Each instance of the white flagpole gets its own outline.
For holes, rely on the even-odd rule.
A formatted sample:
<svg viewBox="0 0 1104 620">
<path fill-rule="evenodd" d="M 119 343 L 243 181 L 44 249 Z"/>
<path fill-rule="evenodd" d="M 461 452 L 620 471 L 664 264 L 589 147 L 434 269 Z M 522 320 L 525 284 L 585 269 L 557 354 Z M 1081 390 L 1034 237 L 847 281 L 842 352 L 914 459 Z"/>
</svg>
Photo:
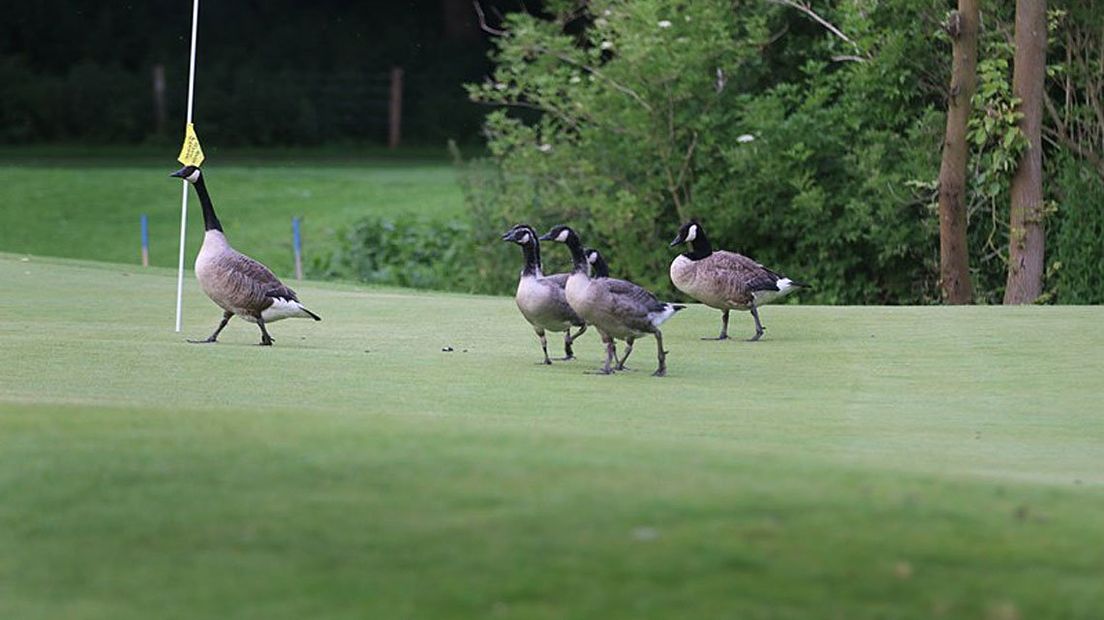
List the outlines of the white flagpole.
<svg viewBox="0 0 1104 620">
<path fill-rule="evenodd" d="M 182 300 L 184 273 L 185 247 L 187 218 L 188 190 L 188 183 L 186 179 L 182 179 L 182 200 L 180 234 L 179 257 L 177 290 L 175 332 L 181 332 L 182 310 Z M 193 0 L 193 16 L 191 36 L 190 64 L 187 109 L 187 124 L 191 124 L 193 120 L 193 110 L 196 52 L 197 28 L 199 5 L 199 0 Z"/>
</svg>

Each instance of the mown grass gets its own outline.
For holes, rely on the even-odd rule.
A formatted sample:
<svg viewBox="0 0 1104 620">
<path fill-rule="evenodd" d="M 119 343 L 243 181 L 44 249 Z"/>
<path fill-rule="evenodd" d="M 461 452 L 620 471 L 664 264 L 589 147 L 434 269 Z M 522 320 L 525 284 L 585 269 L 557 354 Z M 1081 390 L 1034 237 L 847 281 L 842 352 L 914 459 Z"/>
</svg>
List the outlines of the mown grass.
<svg viewBox="0 0 1104 620">
<path fill-rule="evenodd" d="M 340 152 L 270 153 L 215 152 L 204 166 L 213 200 L 227 234 L 242 251 L 259 258 L 282 276 L 293 272 L 291 217 L 302 217 L 305 261 L 329 252 L 346 226 L 370 214 L 392 217 L 410 214 L 435 220 L 460 215 L 462 200 L 454 169 L 442 157 L 383 159 L 374 153 L 361 157 Z M 179 167 L 170 148 L 160 159 L 145 150 L 92 149 L 0 150 L 0 251 L 17 252 L 135 264 L 140 262 L 140 215 L 149 215 L 151 265 L 172 267 L 178 261 L 181 182 L 167 175 Z M 194 192 L 189 195 L 188 265 L 194 257 L 202 238 L 202 217 Z"/>
<path fill-rule="evenodd" d="M 0 264 L 0 536 L 0 618 L 579 617 L 606 618 L 1094 618 L 1103 606 L 1104 429 L 1100 404 L 1104 373 L 1100 307 L 847 308 L 783 306 L 763 310 L 768 338 L 757 344 L 700 342 L 718 329 L 718 314 L 695 305 L 667 323 L 670 377 L 653 379 L 654 345 L 643 340 L 633 357 L 637 371 L 606 378 L 582 373 L 600 363 L 600 343 L 589 333 L 578 342 L 579 361 L 538 367 L 539 347 L 509 299 L 303 283 L 296 288 L 324 322 L 286 321 L 272 326 L 276 347 L 259 348 L 255 326 L 233 321 L 217 346 L 187 345 L 182 338 L 207 335 L 220 314 L 189 282 L 184 335 L 171 332 L 174 285 L 172 271 L 6 256 Z M 750 332 L 750 321 L 739 315 L 732 330 Z"/>
</svg>

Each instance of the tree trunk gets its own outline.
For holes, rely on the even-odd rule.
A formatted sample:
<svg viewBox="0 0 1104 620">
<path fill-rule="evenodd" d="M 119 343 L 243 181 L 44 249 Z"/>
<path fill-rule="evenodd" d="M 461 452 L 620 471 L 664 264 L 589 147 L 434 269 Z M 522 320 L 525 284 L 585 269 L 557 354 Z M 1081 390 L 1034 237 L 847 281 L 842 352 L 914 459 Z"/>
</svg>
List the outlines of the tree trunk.
<svg viewBox="0 0 1104 620">
<path fill-rule="evenodd" d="M 1045 247 L 1042 178 L 1042 151 L 1041 136 L 1046 58 L 1046 43 L 1047 25 L 1045 0 L 1017 0 L 1015 23 L 1015 47 L 1013 82 L 1013 95 L 1021 99 L 1020 112 L 1024 115 L 1019 124 L 1029 144 L 1022 154 L 1013 178 L 1011 188 L 1010 246 L 1008 276 L 1004 300 L 1005 304 L 1033 303 L 1042 293 Z"/>
<path fill-rule="evenodd" d="M 966 304 L 972 302 L 967 236 L 966 178 L 968 155 L 966 136 L 972 98 L 976 88 L 977 45 L 979 20 L 977 0 L 959 0 L 958 11 L 952 14 L 945 27 L 953 40 L 952 74 L 948 104 L 946 131 L 939 178 L 940 257 L 940 284 L 944 302 L 951 304 Z"/>
</svg>

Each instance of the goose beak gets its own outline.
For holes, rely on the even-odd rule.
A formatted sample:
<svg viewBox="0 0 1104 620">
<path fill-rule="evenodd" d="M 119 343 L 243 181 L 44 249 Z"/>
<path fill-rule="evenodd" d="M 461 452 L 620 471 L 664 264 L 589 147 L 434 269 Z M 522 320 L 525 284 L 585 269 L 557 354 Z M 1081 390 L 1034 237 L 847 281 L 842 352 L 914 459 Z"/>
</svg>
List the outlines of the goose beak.
<svg viewBox="0 0 1104 620">
<path fill-rule="evenodd" d="M 551 235 L 550 233 L 546 233 L 538 238 L 538 240 L 543 241 L 551 241 L 552 239 Z"/>
<path fill-rule="evenodd" d="M 187 167 L 184 167 L 170 174 L 171 177 L 184 178 L 187 176 Z"/>
<path fill-rule="evenodd" d="M 507 242 L 509 241 L 513 241 L 513 231 L 509 231 L 505 233 L 501 236 L 501 241 Z"/>
<path fill-rule="evenodd" d="M 684 242 L 681 236 L 682 235 L 678 235 L 669 245 L 669 247 L 674 247 Z"/>
</svg>

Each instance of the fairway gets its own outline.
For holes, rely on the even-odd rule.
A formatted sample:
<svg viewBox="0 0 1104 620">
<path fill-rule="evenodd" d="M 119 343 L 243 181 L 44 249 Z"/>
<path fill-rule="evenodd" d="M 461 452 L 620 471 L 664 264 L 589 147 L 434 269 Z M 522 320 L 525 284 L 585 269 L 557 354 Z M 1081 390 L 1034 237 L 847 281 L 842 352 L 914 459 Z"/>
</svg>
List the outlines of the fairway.
<svg viewBox="0 0 1104 620">
<path fill-rule="evenodd" d="M 656 380 L 654 339 L 640 340 L 628 365 L 637 370 L 608 377 L 583 374 L 600 365 L 602 349 L 593 330 L 575 344 L 579 361 L 539 367 L 540 345 L 510 299 L 290 281 L 322 323 L 288 320 L 270 326 L 277 346 L 261 349 L 257 327 L 234 319 L 216 345 L 189 345 L 184 337 L 207 337 L 221 315 L 188 274 L 183 334 L 173 333 L 174 271 L 0 253 L 0 618 L 473 618 L 1095 618 L 1104 607 L 1104 311 L 1099 307 L 768 307 L 761 312 L 767 335 L 761 343 L 699 341 L 719 329 L 719 313 L 694 304 L 664 325 L 670 375 Z M 217 205 L 234 183 L 252 178 L 245 170 L 211 177 Z M 731 334 L 751 336 L 751 318 L 733 312 Z"/>
</svg>

